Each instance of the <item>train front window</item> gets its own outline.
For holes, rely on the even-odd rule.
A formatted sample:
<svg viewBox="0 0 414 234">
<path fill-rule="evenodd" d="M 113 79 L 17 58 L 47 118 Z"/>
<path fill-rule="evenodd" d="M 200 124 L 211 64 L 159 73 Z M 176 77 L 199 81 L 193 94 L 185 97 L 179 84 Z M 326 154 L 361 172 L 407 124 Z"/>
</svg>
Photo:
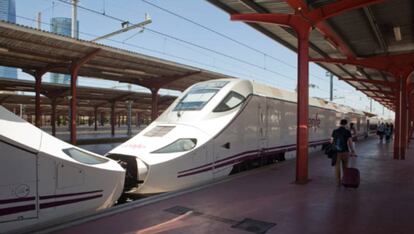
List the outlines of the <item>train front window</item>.
<svg viewBox="0 0 414 234">
<path fill-rule="evenodd" d="M 214 112 L 224 112 L 233 109 L 243 103 L 245 99 L 241 94 L 231 91 L 223 100 L 213 111 Z"/>
<path fill-rule="evenodd" d="M 211 82 L 197 85 L 192 88 L 180 101 L 176 106 L 173 111 L 199 110 L 201 110 L 214 96 L 222 87 L 228 83 L 228 81 L 214 81 L 216 82 Z"/>
<path fill-rule="evenodd" d="M 98 157 L 89 153 L 79 150 L 75 148 L 69 148 L 61 150 L 64 152 L 64 153 L 73 159 L 79 162 L 92 165 L 97 164 L 105 163 L 109 161 L 108 159 L 104 158 Z"/>
</svg>

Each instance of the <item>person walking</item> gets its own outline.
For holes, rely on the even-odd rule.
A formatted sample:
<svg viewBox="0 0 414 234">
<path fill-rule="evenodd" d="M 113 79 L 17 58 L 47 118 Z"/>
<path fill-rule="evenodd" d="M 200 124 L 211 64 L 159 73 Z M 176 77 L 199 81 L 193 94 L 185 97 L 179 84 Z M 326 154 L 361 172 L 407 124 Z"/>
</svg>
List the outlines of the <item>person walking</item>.
<svg viewBox="0 0 414 234">
<path fill-rule="evenodd" d="M 354 123 L 351 122 L 350 125 L 350 130 L 352 138 L 352 146 L 355 151 L 356 151 L 356 147 L 355 147 L 357 139 L 358 141 L 357 131 L 356 131 Z M 356 156 L 356 155 L 357 154 L 353 155 Z"/>
<path fill-rule="evenodd" d="M 385 133 L 385 139 L 386 143 L 389 143 L 390 141 L 392 132 L 391 127 L 388 123 L 386 123 L 385 128 L 384 135 Z"/>
<path fill-rule="evenodd" d="M 383 122 L 378 126 L 378 133 L 380 141 L 381 144 L 383 141 L 384 136 L 385 132 L 385 126 Z"/>
<path fill-rule="evenodd" d="M 332 132 L 332 136 L 330 142 L 335 146 L 337 153 L 337 158 L 335 167 L 335 171 L 337 186 L 341 186 L 341 166 L 343 172 L 348 166 L 348 160 L 350 156 L 355 156 L 355 151 L 353 147 L 352 140 L 352 135 L 350 131 L 346 127 L 348 122 L 345 118 L 340 121 L 340 127 L 336 129 Z"/>
</svg>

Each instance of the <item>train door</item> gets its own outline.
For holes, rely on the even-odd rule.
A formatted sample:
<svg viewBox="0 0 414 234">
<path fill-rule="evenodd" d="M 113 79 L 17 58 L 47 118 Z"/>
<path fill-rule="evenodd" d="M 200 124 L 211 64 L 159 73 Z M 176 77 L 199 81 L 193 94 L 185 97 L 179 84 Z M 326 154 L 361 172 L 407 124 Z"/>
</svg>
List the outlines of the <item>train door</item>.
<svg viewBox="0 0 414 234">
<path fill-rule="evenodd" d="M 38 187 L 37 181 L 37 154 L 17 146 L 5 142 L 0 140 L 0 150 L 2 153 L 2 157 L 0 157 L 0 183 L 0 227 L 2 223 L 15 222 L 38 217 L 37 207 L 38 205 L 37 191 Z M 17 222 L 16 225 L 20 225 Z"/>
<path fill-rule="evenodd" d="M 213 154 L 208 158 L 212 159 L 214 171 L 213 169 L 213 178 L 220 178 L 229 174 L 233 167 L 233 163 L 225 159 L 232 156 L 239 152 L 239 147 L 240 145 L 237 139 L 240 134 L 240 129 L 234 126 L 232 127 L 228 127 L 215 138 L 212 145 L 213 151 L 212 149 Z"/>
<path fill-rule="evenodd" d="M 268 110 L 267 99 L 263 97 L 263 102 L 260 102 L 258 106 L 258 149 L 263 153 L 266 148 L 268 148 Z"/>
</svg>

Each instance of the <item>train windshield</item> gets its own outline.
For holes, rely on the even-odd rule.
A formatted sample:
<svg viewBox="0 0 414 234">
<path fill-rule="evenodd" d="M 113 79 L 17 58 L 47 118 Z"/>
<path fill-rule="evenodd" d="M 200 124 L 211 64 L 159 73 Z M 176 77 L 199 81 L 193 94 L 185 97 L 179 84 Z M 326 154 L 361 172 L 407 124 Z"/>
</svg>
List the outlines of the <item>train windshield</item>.
<svg viewBox="0 0 414 234">
<path fill-rule="evenodd" d="M 68 148 L 62 150 L 65 154 L 69 156 L 75 160 L 79 162 L 92 165 L 97 164 L 105 163 L 109 161 L 108 159 L 102 158 L 77 149 L 75 148 Z"/>
<path fill-rule="evenodd" d="M 213 81 L 215 82 L 210 82 L 194 86 L 180 101 L 176 106 L 173 111 L 199 110 L 201 110 L 214 96 L 218 91 L 228 83 L 228 81 Z"/>
</svg>

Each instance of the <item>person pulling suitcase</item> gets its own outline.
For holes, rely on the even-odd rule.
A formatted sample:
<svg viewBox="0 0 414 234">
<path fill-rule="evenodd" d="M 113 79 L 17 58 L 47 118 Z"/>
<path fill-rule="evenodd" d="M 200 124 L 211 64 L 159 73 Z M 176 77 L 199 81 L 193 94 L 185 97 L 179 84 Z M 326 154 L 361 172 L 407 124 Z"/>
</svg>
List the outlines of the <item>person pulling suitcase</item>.
<svg viewBox="0 0 414 234">
<path fill-rule="evenodd" d="M 340 120 L 340 127 L 336 129 L 332 132 L 331 142 L 335 147 L 337 153 L 336 156 L 335 172 L 336 178 L 337 186 L 341 186 L 341 180 L 343 185 L 348 187 L 358 187 L 359 183 L 359 171 L 358 172 L 358 176 L 355 173 L 355 168 L 347 171 L 349 158 L 351 156 L 356 156 L 354 147 L 353 149 L 352 135 L 350 131 L 346 127 L 349 122 L 345 119 Z M 344 175 L 342 181 L 341 178 L 341 166 Z M 353 178 L 357 176 L 358 178 Z M 351 183 L 351 185 L 349 186 L 348 185 Z"/>
</svg>

